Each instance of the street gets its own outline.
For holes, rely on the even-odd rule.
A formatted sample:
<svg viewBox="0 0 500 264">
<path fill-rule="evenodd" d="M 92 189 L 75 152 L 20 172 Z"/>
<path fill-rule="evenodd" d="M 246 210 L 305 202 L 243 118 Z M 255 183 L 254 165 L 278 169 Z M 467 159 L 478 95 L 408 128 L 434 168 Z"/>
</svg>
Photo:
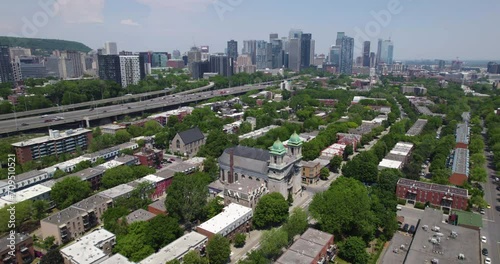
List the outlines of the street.
<svg viewBox="0 0 500 264">
<path fill-rule="evenodd" d="M 495 175 L 495 171 L 493 169 L 493 155 L 490 155 L 489 151 L 485 151 L 486 163 L 485 165 L 488 175 L 487 181 L 484 185 L 484 191 L 485 195 L 484 198 L 487 203 L 491 205 L 491 209 L 485 209 L 486 213 L 483 217 L 483 228 L 481 231 L 481 235 L 487 237 L 487 242 L 485 245 L 483 242 L 483 247 L 488 249 L 490 257 L 493 263 L 500 263 L 500 203 L 498 202 L 500 198 L 500 192 L 496 190 L 497 184 L 494 183 L 492 176 Z"/>
</svg>

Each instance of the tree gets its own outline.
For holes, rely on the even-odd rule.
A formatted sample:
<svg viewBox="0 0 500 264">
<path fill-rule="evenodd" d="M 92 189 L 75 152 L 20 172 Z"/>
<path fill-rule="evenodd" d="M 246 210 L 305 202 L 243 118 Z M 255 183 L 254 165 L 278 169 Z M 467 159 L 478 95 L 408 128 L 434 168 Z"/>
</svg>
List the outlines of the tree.
<svg viewBox="0 0 500 264">
<path fill-rule="evenodd" d="M 201 257 L 199 253 L 197 251 L 193 250 L 190 250 L 183 258 L 183 264 L 209 264 L 209 262 L 207 258 L 205 258 Z M 167 263 L 169 263 L 168 261 Z"/>
<path fill-rule="evenodd" d="M 293 238 L 297 235 L 299 235 L 303 233 L 308 227 L 308 217 L 306 212 L 301 208 L 298 207 L 293 209 L 287 221 L 283 226 L 283 229 L 287 231 L 288 237 L 289 242 L 293 241 Z"/>
<path fill-rule="evenodd" d="M 246 241 L 246 234 L 242 233 L 238 233 L 235 237 L 234 241 L 234 245 L 236 248 L 240 248 L 244 246 Z"/>
<path fill-rule="evenodd" d="M 64 260 L 61 254 L 57 249 L 54 249 L 49 251 L 41 258 L 40 263 L 41 264 L 51 264 L 60 263 L 64 263 Z"/>
<path fill-rule="evenodd" d="M 209 201 L 206 206 L 206 218 L 208 219 L 212 218 L 218 214 L 221 213 L 224 207 L 224 202 L 222 198 L 218 196 L 216 196 L 216 197 Z"/>
<path fill-rule="evenodd" d="M 83 181 L 79 178 L 75 176 L 71 176 L 73 177 L 68 177 L 59 182 L 56 182 L 51 191 L 50 195 L 51 197 L 57 205 L 58 209 L 63 209 L 69 206 L 86 198 L 91 194 L 91 190 L 90 183 Z"/>
<path fill-rule="evenodd" d="M 128 234 L 117 238 L 117 243 L 115 247 L 116 252 L 118 252 L 128 258 L 132 261 L 137 262 L 154 253 L 155 249 L 151 246 L 152 242 L 152 238 L 150 237 L 151 231 L 149 228 L 149 223 L 141 221 L 139 222 L 135 222 L 128 226 Z"/>
<path fill-rule="evenodd" d="M 340 243 L 339 248 L 339 255 L 341 258 L 354 264 L 364 264 L 368 263 L 369 257 L 368 253 L 366 251 L 366 245 L 361 237 L 348 237 L 345 241 Z"/>
<path fill-rule="evenodd" d="M 14 214 L 15 212 L 15 228 L 18 233 L 21 229 L 22 223 L 27 220 L 31 217 L 32 209 L 32 202 L 29 200 L 17 203 L 10 206 L 5 206 L 0 209 L 0 223 L 9 223 L 12 216 L 11 214 L 12 212 L 10 208 L 15 207 Z M 8 224 L 3 224 L 5 225 L 0 225 L 0 232 L 7 232 L 11 230 Z"/>
<path fill-rule="evenodd" d="M 432 180 L 434 183 L 441 184 L 445 185 L 449 183 L 449 178 L 451 175 L 451 170 L 449 169 L 438 169 L 433 172 L 432 173 Z"/>
<path fill-rule="evenodd" d="M 206 204 L 207 204 L 208 190 L 207 186 L 210 181 L 209 177 L 204 173 L 198 172 L 191 175 L 186 175 L 182 173 L 176 173 L 172 182 L 172 185 L 168 188 L 165 204 L 169 211 L 169 214 L 175 217 L 184 223 L 189 223 L 196 219 L 200 219 L 203 215 Z"/>
<path fill-rule="evenodd" d="M 379 176 L 377 187 L 381 189 L 382 190 L 387 191 L 393 193 L 395 193 L 398 180 L 401 178 L 403 178 L 403 174 L 399 170 L 395 169 L 385 169 L 380 171 Z"/>
<path fill-rule="evenodd" d="M 274 259 L 282 254 L 282 249 L 288 245 L 288 235 L 286 231 L 282 229 L 274 228 L 273 229 L 264 231 L 261 237 L 261 244 L 260 248 L 264 256 L 269 259 Z"/>
<path fill-rule="evenodd" d="M 127 142 L 129 142 L 132 137 L 132 135 L 128 132 L 127 131 L 122 129 L 123 130 L 120 130 L 116 131 L 115 136 L 116 143 L 119 144 Z"/>
<path fill-rule="evenodd" d="M 471 161 L 473 167 L 479 167 L 483 166 L 486 161 L 486 159 L 483 154 L 484 153 L 478 153 L 471 155 L 470 160 L 470 163 Z"/>
<path fill-rule="evenodd" d="M 50 236 L 46 237 L 43 241 L 43 244 L 44 248 L 49 250 L 54 246 L 55 238 L 54 236 Z"/>
<path fill-rule="evenodd" d="M 347 145 L 344 151 L 344 154 L 346 159 L 346 161 L 348 157 L 354 153 L 353 149 L 353 145 L 351 144 L 349 145 Z"/>
<path fill-rule="evenodd" d="M 240 126 L 238 131 L 240 135 L 241 134 L 245 134 L 248 133 L 252 131 L 252 125 L 248 122 L 243 122 Z"/>
<path fill-rule="evenodd" d="M 203 162 L 203 171 L 209 175 L 212 180 L 213 181 L 217 180 L 219 176 L 219 168 L 217 162 L 217 160 L 213 157 L 209 156 L 208 158 L 207 156 Z"/>
<path fill-rule="evenodd" d="M 288 217 L 289 209 L 288 203 L 280 193 L 274 192 L 265 195 L 261 197 L 257 204 L 254 215 L 253 220 L 255 226 L 261 229 L 280 225 L 285 222 Z"/>
<path fill-rule="evenodd" d="M 77 164 L 76 163 L 75 170 L 76 171 L 80 171 L 91 167 L 92 165 L 91 161 L 89 160 L 84 160 L 86 161 L 82 161 Z"/>
<path fill-rule="evenodd" d="M 119 220 L 123 217 L 129 214 L 130 212 L 127 208 L 115 205 L 114 207 L 110 208 L 103 213 L 102 216 L 101 220 L 103 221 L 105 229 L 113 233 L 118 236 L 121 234 L 126 234 L 127 230 L 126 222 L 120 221 Z"/>
<path fill-rule="evenodd" d="M 231 253 L 229 240 L 219 234 L 217 234 L 214 236 L 208 241 L 206 249 L 210 264 L 223 264 L 227 263 Z"/>
<path fill-rule="evenodd" d="M 48 210 L 49 206 L 48 202 L 44 200 L 37 200 L 33 202 L 32 207 L 33 215 L 33 219 L 38 221 L 42 219 L 46 216 L 46 211 Z"/>
<path fill-rule="evenodd" d="M 471 174 L 470 180 L 473 181 L 482 182 L 486 182 L 487 178 L 487 171 L 482 167 L 476 167 L 472 169 Z"/>
<path fill-rule="evenodd" d="M 374 216 L 370 209 L 370 201 L 366 187 L 360 182 L 352 178 L 340 177 L 330 187 L 327 191 L 315 195 L 309 207 L 309 210 L 314 218 L 317 220 L 321 229 L 326 232 L 335 234 L 336 237 L 343 238 L 349 236 L 361 236 L 368 240 L 372 237 L 375 230 L 374 223 Z"/>
<path fill-rule="evenodd" d="M 158 215 L 149 221 L 149 226 L 148 230 L 150 231 L 150 235 L 152 242 L 152 246 L 156 251 L 168 244 L 172 242 L 183 235 L 183 231 L 178 224 L 178 220 L 169 216 L 162 215 Z"/>
<path fill-rule="evenodd" d="M 167 260 L 166 264 L 181 264 L 181 262 L 179 260 L 175 259 L 172 260 L 168 261 Z M 192 252 L 188 252 L 184 257 L 183 259 L 185 264 L 186 262 L 187 264 L 186 260 L 186 256 Z"/>
<path fill-rule="evenodd" d="M 327 180 L 329 176 L 330 172 L 328 169 L 329 168 L 323 167 L 320 171 L 320 176 L 321 180 Z"/>
<path fill-rule="evenodd" d="M 342 157 L 337 155 L 330 160 L 329 166 L 331 171 L 337 173 L 339 170 L 342 163 Z"/>
</svg>

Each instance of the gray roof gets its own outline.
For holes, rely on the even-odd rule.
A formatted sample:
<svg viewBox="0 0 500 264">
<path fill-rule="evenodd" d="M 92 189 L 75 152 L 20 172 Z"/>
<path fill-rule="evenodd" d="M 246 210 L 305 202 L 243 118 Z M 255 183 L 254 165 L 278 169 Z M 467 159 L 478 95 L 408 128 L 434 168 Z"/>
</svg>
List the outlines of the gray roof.
<svg viewBox="0 0 500 264">
<path fill-rule="evenodd" d="M 247 147 L 243 146 L 238 146 L 226 149 L 223 153 L 218 159 L 219 165 L 222 169 L 229 169 L 231 161 L 230 154 L 232 150 L 233 154 L 233 169 L 235 173 L 242 174 L 253 177 L 267 178 L 268 172 L 269 167 L 268 166 L 270 155 L 268 151 L 260 149 Z"/>
<path fill-rule="evenodd" d="M 452 168 L 452 173 L 464 174 L 464 175 L 468 176 L 469 174 L 469 149 L 457 148 L 454 152 L 454 156 Z"/>
<path fill-rule="evenodd" d="M 8 249 L 8 247 L 7 247 L 10 243 L 11 239 L 9 239 L 9 235 L 7 235 L 0 238 L 0 252 L 2 252 Z M 29 239 L 30 237 L 29 235 L 20 233 L 16 233 L 15 235 L 16 245 L 25 241 Z"/>
<path fill-rule="evenodd" d="M 195 127 L 188 130 L 184 131 L 178 133 L 182 140 L 184 144 L 190 144 L 190 143 L 204 139 L 205 137 L 202 132 L 198 127 Z"/>
<path fill-rule="evenodd" d="M 153 174 L 155 175 L 162 178 L 167 179 L 172 178 L 176 172 L 177 171 L 172 170 L 168 168 L 164 169 L 160 170 L 162 171 L 158 171 L 155 173 Z"/>
<path fill-rule="evenodd" d="M 123 155 L 119 157 L 114 158 L 116 159 L 114 160 L 120 162 L 124 163 L 128 163 L 133 161 L 137 161 L 138 159 L 137 157 L 129 155 Z"/>
<path fill-rule="evenodd" d="M 239 145 L 235 147 L 226 149 L 223 153 L 231 153 L 231 151 L 233 151 L 233 155 L 236 156 L 263 161 L 268 161 L 270 157 L 270 153 L 266 150 L 255 148 L 248 147 Z"/>
<path fill-rule="evenodd" d="M 416 229 L 416 234 L 415 234 L 407 255 L 405 263 L 424 263 L 434 258 L 439 260 L 439 264 L 470 263 L 481 263 L 480 254 L 480 243 L 479 239 L 480 235 L 478 230 L 471 229 L 447 224 L 443 222 L 443 211 L 427 207 L 424 212 L 422 217 Z M 433 244 L 429 241 L 431 237 L 440 236 L 437 233 L 431 230 L 435 225 L 439 227 L 442 236 L 438 244 Z M 453 230 L 459 235 L 455 238 L 449 237 Z M 464 254 L 465 259 L 460 261 L 457 258 L 459 254 Z M 422 229 L 424 225 L 428 226 L 427 230 Z"/>
<path fill-rule="evenodd" d="M 84 210 L 92 210 L 96 208 L 96 206 L 98 206 L 108 202 L 111 202 L 111 198 L 106 197 L 98 194 L 96 194 L 79 202 L 72 205 L 72 207 L 78 208 Z"/>
<path fill-rule="evenodd" d="M 306 255 L 299 253 L 296 252 L 292 250 L 288 250 L 283 254 L 282 254 L 280 258 L 275 262 L 278 264 L 296 264 L 313 263 L 314 259 L 314 258 L 306 256 Z"/>
<path fill-rule="evenodd" d="M 47 174 L 46 172 L 37 170 L 31 170 L 33 171 L 29 171 L 15 176 L 14 180 L 16 183 L 19 182 L 39 176 L 44 175 L 42 174 Z"/>
<path fill-rule="evenodd" d="M 302 234 L 301 239 L 302 239 L 322 245 L 326 245 L 333 237 L 333 235 L 316 229 L 310 228 L 309 228 Z"/>
<path fill-rule="evenodd" d="M 415 136 L 420 134 L 424 128 L 428 121 L 429 120 L 423 119 L 418 119 L 411 128 L 407 131 L 406 135 L 409 136 Z"/>
<path fill-rule="evenodd" d="M 152 213 L 141 208 L 141 209 L 136 210 L 126 216 L 127 224 L 129 224 L 140 221 L 148 221 L 155 217 L 156 215 Z"/>
<path fill-rule="evenodd" d="M 88 213 L 84 210 L 72 207 L 68 207 L 59 212 L 55 213 L 48 217 L 42 220 L 41 221 L 59 225 L 67 224 L 65 223 L 72 219 L 76 217 Z"/>
<path fill-rule="evenodd" d="M 164 211 L 166 211 L 165 200 L 166 199 L 160 199 L 148 205 L 149 206 L 154 207 L 152 208 L 158 209 Z"/>
<path fill-rule="evenodd" d="M 97 168 L 89 168 L 85 169 L 76 173 L 66 176 L 67 177 L 75 176 L 80 178 L 81 180 L 85 180 L 93 178 L 103 174 L 104 172 L 104 170 Z"/>
<path fill-rule="evenodd" d="M 465 123 L 461 123 L 457 125 L 456 132 L 456 142 L 458 143 L 462 143 L 469 144 L 469 135 L 470 131 L 469 126 Z"/>
</svg>

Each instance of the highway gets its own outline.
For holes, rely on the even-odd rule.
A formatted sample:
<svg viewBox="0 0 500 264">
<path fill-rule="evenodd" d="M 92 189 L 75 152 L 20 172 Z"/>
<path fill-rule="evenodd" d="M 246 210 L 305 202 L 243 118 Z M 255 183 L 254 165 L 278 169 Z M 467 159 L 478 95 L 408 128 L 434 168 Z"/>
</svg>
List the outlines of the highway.
<svg viewBox="0 0 500 264">
<path fill-rule="evenodd" d="M 18 132 L 32 129 L 52 126 L 78 122 L 85 120 L 94 120 L 145 111 L 149 110 L 201 101 L 209 99 L 214 97 L 241 94 L 253 90 L 263 90 L 269 86 L 263 83 L 256 85 L 235 87 L 212 91 L 202 92 L 190 94 L 175 94 L 143 101 L 99 107 L 93 109 L 87 109 L 63 112 L 59 113 L 51 114 L 45 117 L 37 116 L 5 120 L 0 121 L 0 135 L 18 131 Z M 61 117 L 65 119 L 48 122 L 56 117 Z"/>
<path fill-rule="evenodd" d="M 56 113 L 64 109 L 73 109 L 93 106 L 116 102 L 120 102 L 127 101 L 133 99 L 139 99 L 152 96 L 159 95 L 165 95 L 169 92 L 174 88 L 165 88 L 165 89 L 158 91 L 129 95 L 124 96 L 92 101 L 74 104 L 40 109 L 21 112 L 0 115 L 0 120 L 13 119 L 23 117 L 52 113 Z M 210 89 L 215 85 L 211 81 L 209 85 L 194 89 L 177 93 L 180 94 L 186 94 L 198 92 Z"/>
</svg>

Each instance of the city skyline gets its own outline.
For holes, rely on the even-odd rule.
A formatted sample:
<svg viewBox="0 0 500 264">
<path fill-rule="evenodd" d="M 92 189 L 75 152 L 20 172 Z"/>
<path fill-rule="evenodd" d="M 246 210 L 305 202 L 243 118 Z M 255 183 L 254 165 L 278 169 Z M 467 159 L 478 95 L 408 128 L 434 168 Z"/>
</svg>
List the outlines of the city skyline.
<svg viewBox="0 0 500 264">
<path fill-rule="evenodd" d="M 150 50 L 171 52 L 176 49 L 186 52 L 191 46 L 209 45 L 212 52 L 224 52 L 228 40 L 235 39 L 241 48 L 244 40 L 269 40 L 269 33 L 278 33 L 280 38 L 288 35 L 290 29 L 295 28 L 312 34 L 316 44 L 315 54 L 327 54 L 330 47 L 335 44 L 336 32 L 344 32 L 355 39 L 354 57 L 362 55 L 363 41 L 371 41 L 371 53 L 375 51 L 377 39 L 391 39 L 395 45 L 394 60 L 418 59 L 438 59 L 452 60 L 458 57 L 462 60 L 494 60 L 500 58 L 500 51 L 494 46 L 499 37 L 494 34 L 484 34 L 480 32 L 495 32 L 494 11 L 500 11 L 500 2 L 492 0 L 484 0 L 473 5 L 447 0 L 432 4 L 406 0 L 371 1 L 344 2 L 339 10 L 339 3 L 318 0 L 314 9 L 307 3 L 295 2 L 283 4 L 274 2 L 256 1 L 196 0 L 182 1 L 134 0 L 114 1 L 110 0 L 72 1 L 53 1 L 54 5 L 34 5 L 27 1 L 12 1 L 7 12 L 0 12 L 0 35 L 63 39 L 81 42 L 96 50 L 103 47 L 104 42 L 117 42 L 119 50 L 142 51 Z M 367 34 L 366 29 L 373 30 L 376 23 L 380 29 L 379 34 Z M 389 14 L 390 19 L 385 19 L 384 14 Z M 366 34 L 370 39 L 359 37 Z M 309 9 L 314 12 L 302 12 Z"/>
</svg>

